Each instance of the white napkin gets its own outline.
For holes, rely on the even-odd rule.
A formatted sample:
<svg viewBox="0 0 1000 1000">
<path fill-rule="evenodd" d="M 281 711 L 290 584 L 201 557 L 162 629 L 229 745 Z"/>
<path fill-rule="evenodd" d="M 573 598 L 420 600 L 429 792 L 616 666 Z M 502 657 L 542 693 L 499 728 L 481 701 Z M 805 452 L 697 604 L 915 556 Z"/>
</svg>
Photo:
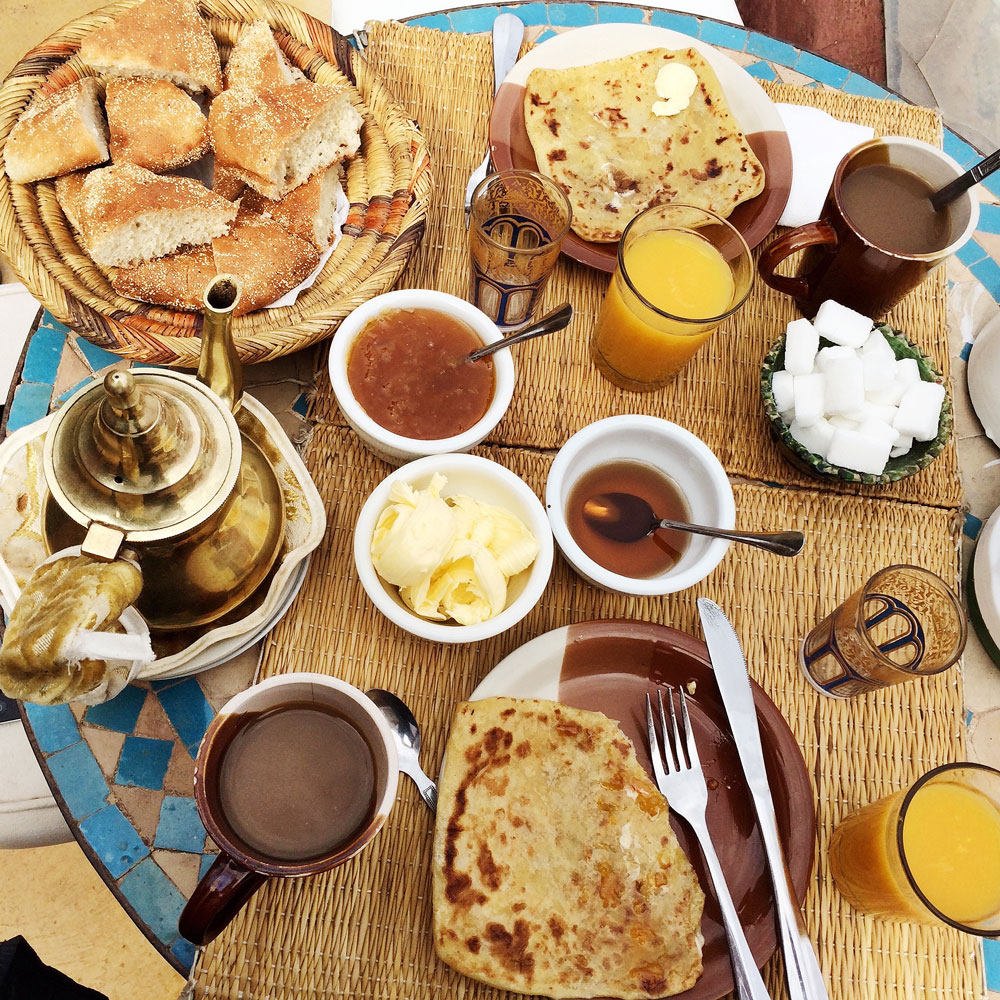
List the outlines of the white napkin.
<svg viewBox="0 0 1000 1000">
<path fill-rule="evenodd" d="M 846 152 L 873 137 L 873 129 L 866 126 L 843 122 L 816 108 L 778 103 L 776 107 L 786 129 L 791 147 L 792 165 L 792 179 L 787 204 L 779 220 L 780 225 L 794 227 L 818 220 L 836 168 Z"/>
</svg>

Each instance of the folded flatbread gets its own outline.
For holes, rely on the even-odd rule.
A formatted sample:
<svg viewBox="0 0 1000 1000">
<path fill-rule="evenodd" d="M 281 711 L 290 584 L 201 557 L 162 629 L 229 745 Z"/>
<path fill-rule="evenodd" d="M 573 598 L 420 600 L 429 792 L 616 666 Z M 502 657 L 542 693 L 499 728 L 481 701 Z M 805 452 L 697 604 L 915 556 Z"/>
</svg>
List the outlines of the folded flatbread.
<svg viewBox="0 0 1000 1000">
<path fill-rule="evenodd" d="M 696 877 L 669 824 L 667 804 L 638 763 L 633 746 L 615 722 L 602 715 L 546 701 L 495 698 L 459 705 L 451 730 L 440 787 L 434 846 L 434 938 L 438 956 L 462 973 L 497 987 L 558 998 L 608 996 L 626 999 L 670 996 L 692 987 L 702 970 L 700 923 L 704 898 Z"/>
<path fill-rule="evenodd" d="M 617 241 L 629 221 L 650 205 L 673 202 L 708 209 L 726 219 L 737 205 L 758 195 L 764 188 L 764 170 L 728 108 L 721 85 L 709 64 L 694 48 L 683 50 L 654 49 L 594 64 L 564 69 L 535 69 L 528 75 L 524 105 L 525 125 L 540 170 L 561 185 L 572 203 L 574 233 L 591 242 Z M 677 62 L 688 65 L 698 77 L 689 105 L 677 114 L 660 116 L 652 109 L 661 100 L 654 87 L 661 67 Z"/>
</svg>

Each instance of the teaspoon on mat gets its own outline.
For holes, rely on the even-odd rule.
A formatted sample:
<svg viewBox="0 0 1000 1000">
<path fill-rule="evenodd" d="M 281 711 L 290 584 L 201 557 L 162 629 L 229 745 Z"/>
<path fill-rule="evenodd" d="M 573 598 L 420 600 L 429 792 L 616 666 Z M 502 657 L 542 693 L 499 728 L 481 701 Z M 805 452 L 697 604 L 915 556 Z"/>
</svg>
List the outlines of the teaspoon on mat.
<svg viewBox="0 0 1000 1000">
<path fill-rule="evenodd" d="M 419 763 L 419 754 L 421 739 L 419 727 L 413 714 L 406 704 L 395 695 L 383 689 L 374 688 L 367 691 L 367 695 L 380 710 L 386 719 L 392 732 L 396 745 L 400 769 L 414 781 L 423 800 L 434 814 L 437 807 L 437 786 L 422 770 Z"/>
</svg>

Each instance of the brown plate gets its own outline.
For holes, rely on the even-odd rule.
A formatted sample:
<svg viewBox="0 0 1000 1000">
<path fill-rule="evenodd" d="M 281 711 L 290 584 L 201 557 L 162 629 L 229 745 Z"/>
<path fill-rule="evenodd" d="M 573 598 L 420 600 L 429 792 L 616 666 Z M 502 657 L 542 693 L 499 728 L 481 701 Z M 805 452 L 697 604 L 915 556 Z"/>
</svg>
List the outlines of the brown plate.
<svg viewBox="0 0 1000 1000">
<path fill-rule="evenodd" d="M 624 620 L 601 620 L 560 627 L 524 644 L 496 666 L 471 695 L 470 700 L 496 696 L 552 699 L 578 708 L 601 711 L 618 721 L 635 745 L 640 762 L 650 771 L 646 740 L 643 695 L 662 684 L 694 686 L 689 698 L 690 715 L 709 788 L 707 819 L 727 882 L 755 960 L 762 966 L 777 948 L 777 931 L 771 881 L 753 807 L 704 643 L 691 635 L 653 623 Z M 803 899 L 812 867 L 815 844 L 814 797 L 803 757 L 795 738 L 778 709 L 759 686 L 752 682 L 767 771 L 775 806 L 778 828 L 798 897 Z M 719 908 L 697 842 L 686 823 L 672 814 L 671 822 L 707 893 L 702 923 L 704 972 L 693 988 L 679 995 L 687 1000 L 717 1000 L 733 989 L 730 958 Z"/>
<path fill-rule="evenodd" d="M 792 174 L 791 152 L 788 138 L 776 109 L 759 84 L 743 69 L 718 50 L 697 39 L 670 30 L 647 25 L 614 23 L 586 26 L 550 38 L 520 59 L 497 92 L 490 121 L 489 135 L 492 161 L 498 170 L 513 168 L 539 170 L 524 122 L 523 105 L 526 79 L 531 70 L 538 67 L 561 68 L 586 64 L 652 48 L 696 48 L 716 71 L 733 115 L 765 170 L 765 189 L 760 195 L 738 206 L 729 218 L 753 250 L 774 228 L 787 202 Z M 615 269 L 618 243 L 593 243 L 570 231 L 562 246 L 564 254 L 590 267 L 609 272 Z"/>
</svg>

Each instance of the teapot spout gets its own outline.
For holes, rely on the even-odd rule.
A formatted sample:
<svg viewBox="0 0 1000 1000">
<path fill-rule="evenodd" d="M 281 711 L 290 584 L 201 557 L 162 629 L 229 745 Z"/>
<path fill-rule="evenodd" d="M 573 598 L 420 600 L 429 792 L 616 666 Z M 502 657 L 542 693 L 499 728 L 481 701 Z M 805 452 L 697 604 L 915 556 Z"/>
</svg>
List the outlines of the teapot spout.
<svg viewBox="0 0 1000 1000">
<path fill-rule="evenodd" d="M 204 306 L 201 349 L 197 378 L 223 400 L 235 414 L 240 408 L 243 394 L 242 366 L 235 348 L 232 335 L 232 319 L 241 295 L 241 285 L 238 278 L 231 274 L 220 274 L 206 287 L 203 298 Z"/>
</svg>

